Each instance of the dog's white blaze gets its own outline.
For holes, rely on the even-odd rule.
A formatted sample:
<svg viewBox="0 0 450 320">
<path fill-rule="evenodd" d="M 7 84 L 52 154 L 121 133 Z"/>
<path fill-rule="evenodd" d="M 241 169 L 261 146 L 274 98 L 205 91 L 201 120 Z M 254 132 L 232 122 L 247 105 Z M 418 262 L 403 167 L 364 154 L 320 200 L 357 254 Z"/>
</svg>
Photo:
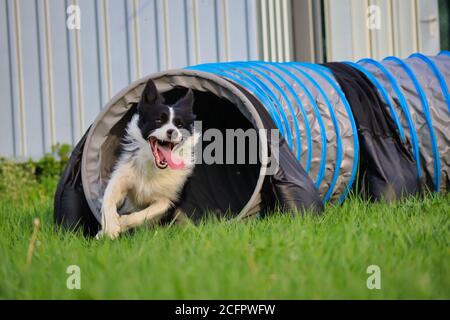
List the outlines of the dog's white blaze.
<svg viewBox="0 0 450 320">
<path fill-rule="evenodd" d="M 171 129 L 177 132 L 176 138 L 170 140 L 173 142 L 180 142 L 182 139 L 182 135 L 178 128 L 174 125 L 173 121 L 175 112 L 174 111 L 172 107 L 169 107 L 169 110 L 170 114 L 168 122 L 152 132 L 151 135 L 155 137 L 160 140 L 168 140 L 167 131 Z"/>
</svg>

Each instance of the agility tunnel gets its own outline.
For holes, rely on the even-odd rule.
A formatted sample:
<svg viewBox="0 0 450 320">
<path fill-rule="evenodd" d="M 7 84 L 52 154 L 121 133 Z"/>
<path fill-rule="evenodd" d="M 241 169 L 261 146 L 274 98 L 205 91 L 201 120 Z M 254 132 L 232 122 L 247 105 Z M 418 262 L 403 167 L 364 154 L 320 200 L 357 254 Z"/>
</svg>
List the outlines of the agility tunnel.
<svg viewBox="0 0 450 320">
<path fill-rule="evenodd" d="M 131 84 L 116 95 L 106 106 L 74 149 L 55 193 L 55 222 L 68 230 L 80 225 L 87 234 L 94 234 L 98 229 L 102 196 L 120 150 L 125 128 L 134 113 L 142 91 L 147 81 L 152 79 L 168 104 L 175 101 L 190 88 L 194 91 L 194 112 L 202 125 L 202 132 L 212 128 L 224 133 L 228 129 L 255 129 L 259 132 L 258 149 L 258 162 L 249 164 L 201 163 L 196 165 L 194 173 L 185 186 L 182 196 L 173 211 L 178 210 L 194 220 L 201 219 L 206 212 L 220 216 L 230 216 L 238 219 L 268 212 L 276 206 L 288 210 L 321 212 L 326 202 L 342 203 L 351 190 L 356 190 L 368 199 L 381 199 L 392 200 L 424 191 L 447 192 L 450 188 L 450 52 L 442 52 L 436 56 L 427 56 L 417 53 L 404 60 L 391 56 L 381 61 L 363 59 L 357 62 L 328 63 L 322 65 L 298 62 L 272 63 L 259 61 L 204 64 L 150 75 Z M 206 149 L 211 141 L 203 141 L 202 148 Z M 280 136 L 273 136 L 274 129 Z"/>
</svg>

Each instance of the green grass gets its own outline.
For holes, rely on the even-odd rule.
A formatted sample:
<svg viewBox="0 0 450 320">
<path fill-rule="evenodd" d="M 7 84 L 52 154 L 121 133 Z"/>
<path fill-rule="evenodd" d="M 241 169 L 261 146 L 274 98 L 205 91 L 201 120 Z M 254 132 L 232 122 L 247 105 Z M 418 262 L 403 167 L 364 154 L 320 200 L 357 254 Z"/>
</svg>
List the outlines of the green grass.
<svg viewBox="0 0 450 320">
<path fill-rule="evenodd" d="M 15 299 L 79 299 L 125 298 L 130 299 L 288 299 L 357 298 L 365 299 L 450 298 L 450 235 L 449 230 L 450 196 L 428 196 L 424 199 L 412 199 L 392 204 L 369 204 L 353 198 L 340 207 L 329 206 L 322 217 L 295 217 L 277 214 L 269 218 L 238 223 L 209 220 L 197 227 L 191 225 L 183 226 L 160 227 L 150 230 L 142 228 L 132 235 L 126 235 L 115 241 L 87 239 L 79 235 L 63 233 L 54 228 L 52 217 L 52 193 L 55 186 L 54 180 L 44 178 L 44 182 L 25 187 L 18 193 L 3 192 L 0 197 L 0 298 Z M 26 257 L 35 217 L 39 217 L 42 224 L 31 266 L 26 267 Z M 68 290 L 66 285 L 68 265 L 78 265 L 81 269 L 81 290 Z M 381 290 L 369 290 L 366 286 L 368 265 L 378 265 L 381 269 Z"/>
</svg>

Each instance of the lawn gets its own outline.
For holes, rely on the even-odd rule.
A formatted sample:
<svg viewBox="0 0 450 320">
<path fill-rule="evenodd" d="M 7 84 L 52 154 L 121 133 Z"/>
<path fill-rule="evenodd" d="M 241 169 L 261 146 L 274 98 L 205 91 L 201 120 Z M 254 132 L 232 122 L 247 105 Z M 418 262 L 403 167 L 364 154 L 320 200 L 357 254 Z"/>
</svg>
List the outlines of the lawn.
<svg viewBox="0 0 450 320">
<path fill-rule="evenodd" d="M 42 177 L 37 181 L 29 182 L 29 177 L 4 175 L 0 179 L 0 299 L 116 299 L 320 299 L 324 298 L 369 299 L 450 298 L 450 197 L 429 195 L 423 199 L 411 199 L 391 204 L 372 204 L 351 198 L 341 206 L 328 206 L 323 217 L 305 217 L 276 214 L 268 218 L 236 223 L 210 220 L 198 226 L 188 225 L 175 225 L 152 229 L 142 228 L 133 234 L 123 236 L 116 241 L 87 239 L 78 234 L 63 233 L 55 228 L 52 219 L 53 192 L 57 178 Z M 381 272 L 381 289 L 369 290 L 366 285 L 368 265 L 378 265 Z M 68 290 L 66 283 L 69 276 L 66 272 L 70 265 L 79 265 L 81 290 Z M 27 252 L 33 230 L 33 220 L 36 216 L 40 219 L 41 225 L 31 263 L 27 264 Z"/>
</svg>

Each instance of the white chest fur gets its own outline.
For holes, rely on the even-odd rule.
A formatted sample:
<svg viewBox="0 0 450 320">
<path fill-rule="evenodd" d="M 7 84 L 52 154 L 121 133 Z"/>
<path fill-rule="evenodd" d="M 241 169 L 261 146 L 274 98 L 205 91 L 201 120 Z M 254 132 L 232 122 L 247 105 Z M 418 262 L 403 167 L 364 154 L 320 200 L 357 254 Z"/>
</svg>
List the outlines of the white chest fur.
<svg viewBox="0 0 450 320">
<path fill-rule="evenodd" d="M 129 185 L 129 192 L 128 197 L 133 203 L 135 205 L 140 208 L 145 207 L 157 200 L 163 198 L 167 198 L 172 202 L 177 200 L 186 180 L 191 173 L 191 169 L 174 170 L 168 169 L 156 169 L 153 164 L 149 163 L 148 166 L 153 166 L 153 168 L 147 168 L 147 170 L 141 170 L 134 166 L 133 179 Z"/>
</svg>

